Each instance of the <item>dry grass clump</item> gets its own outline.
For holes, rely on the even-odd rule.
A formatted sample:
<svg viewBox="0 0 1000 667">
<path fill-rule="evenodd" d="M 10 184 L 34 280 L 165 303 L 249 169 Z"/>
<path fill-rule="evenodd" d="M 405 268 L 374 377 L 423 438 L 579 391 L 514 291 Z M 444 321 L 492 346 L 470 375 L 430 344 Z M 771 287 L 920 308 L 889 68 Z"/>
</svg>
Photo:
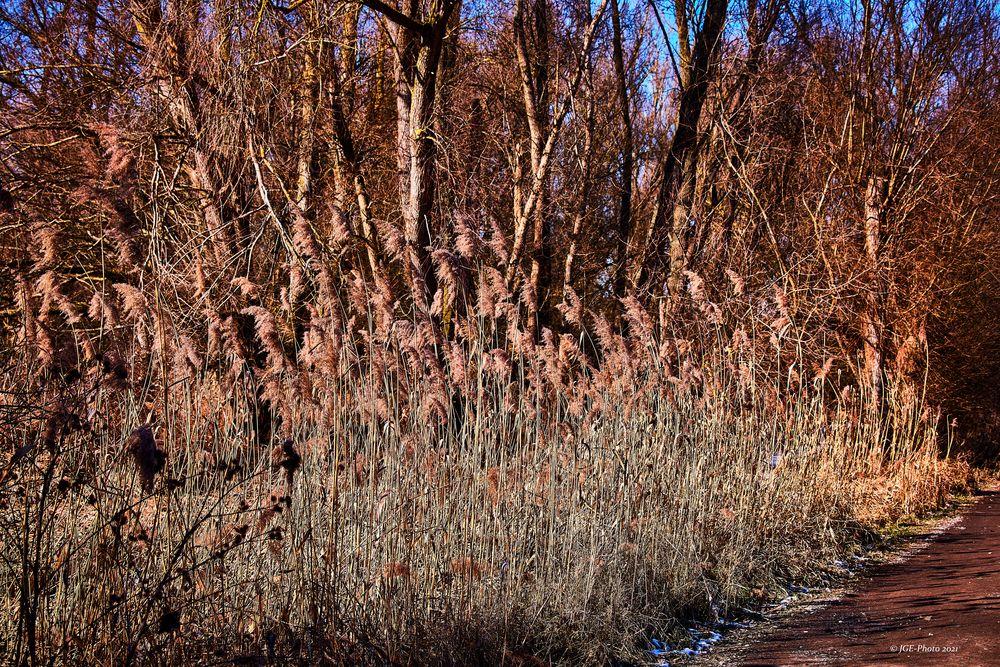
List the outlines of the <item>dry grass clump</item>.
<svg viewBox="0 0 1000 667">
<path fill-rule="evenodd" d="M 17 415 L 12 399 L 2 487 L 4 542 L 0 582 L 5 593 L 0 629 L 8 656 L 77 664 L 183 664 L 218 659 L 298 661 L 307 664 L 350 662 L 486 663 L 530 659 L 572 664 L 641 659 L 650 637 L 668 632 L 681 616 L 723 616 L 789 578 L 803 578 L 843 549 L 853 526 L 932 506 L 949 480 L 937 455 L 934 423 L 903 404 L 891 429 L 869 400 L 830 398 L 821 383 L 757 401 L 746 384 L 770 381 L 652 344 L 642 347 L 600 325 L 601 368 L 573 356 L 552 336 L 507 355 L 486 345 L 451 348 L 448 362 L 465 370 L 407 386 L 406 370 L 427 372 L 417 333 L 379 357 L 338 359 L 339 374 L 311 374 L 305 396 L 296 375 L 277 371 L 221 383 L 210 371 L 179 380 L 163 392 L 106 385 L 103 365 L 52 408 Z M 284 391 L 267 444 L 260 443 L 260 391 Z M 24 375 L 4 374 L 4 396 L 17 397 Z M 634 329 L 649 337 L 653 326 L 633 307 Z"/>
</svg>

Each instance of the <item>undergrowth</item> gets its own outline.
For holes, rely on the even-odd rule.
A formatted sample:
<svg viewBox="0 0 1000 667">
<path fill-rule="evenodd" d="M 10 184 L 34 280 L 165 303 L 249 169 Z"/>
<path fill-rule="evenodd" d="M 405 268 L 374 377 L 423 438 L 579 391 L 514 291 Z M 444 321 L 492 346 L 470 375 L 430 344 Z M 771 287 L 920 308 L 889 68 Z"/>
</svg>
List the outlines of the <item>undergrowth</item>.
<svg viewBox="0 0 1000 667">
<path fill-rule="evenodd" d="M 718 618 L 734 607 L 758 603 L 781 582 L 807 577 L 842 551 L 859 530 L 933 507 L 942 500 L 958 466 L 938 457 L 935 424 L 913 404 L 892 404 L 892 420 L 864 397 L 826 397 L 821 381 L 770 404 L 753 398 L 748 381 L 706 362 L 696 378 L 673 378 L 652 356 L 611 373 L 590 367 L 572 382 L 542 383 L 538 374 L 559 374 L 560 358 L 537 350 L 511 359 L 467 349 L 461 390 L 445 379 L 452 400 L 444 404 L 419 386 L 397 393 L 399 376 L 363 359 L 342 359 L 351 372 L 311 378 L 308 395 L 289 390 L 265 443 L 251 375 L 220 377 L 207 372 L 177 380 L 163 391 L 150 383 L 137 386 L 115 364 L 94 363 L 80 379 L 51 378 L 61 389 L 43 410 L 40 395 L 15 368 L 3 375 L 8 453 L 0 478 L 3 542 L 0 629 L 11 664 L 187 664 L 236 659 L 306 664 L 489 664 L 641 662 L 653 636 L 667 636 L 679 618 Z M 303 379 L 290 371 L 272 379 L 295 384 Z"/>
</svg>

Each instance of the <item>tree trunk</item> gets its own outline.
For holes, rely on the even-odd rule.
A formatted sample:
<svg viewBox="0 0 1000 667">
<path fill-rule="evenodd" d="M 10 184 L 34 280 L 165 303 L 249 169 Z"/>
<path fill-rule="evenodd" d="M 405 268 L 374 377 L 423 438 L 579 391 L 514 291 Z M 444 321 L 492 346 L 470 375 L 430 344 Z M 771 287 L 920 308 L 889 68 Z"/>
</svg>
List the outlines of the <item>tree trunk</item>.
<svg viewBox="0 0 1000 667">
<path fill-rule="evenodd" d="M 547 221 L 550 160 L 572 100 L 579 87 L 587 67 L 596 29 L 608 0 L 602 0 L 585 31 L 577 66 L 565 97 L 550 105 L 550 83 L 548 7 L 546 0 L 535 0 L 530 34 L 528 30 L 525 0 L 517 0 L 514 13 L 514 40 L 522 86 L 522 91 L 528 127 L 531 165 L 530 189 L 525 196 L 518 178 L 514 188 L 514 240 L 505 275 L 507 285 L 512 287 L 526 242 L 529 225 L 533 225 L 532 244 L 532 261 L 528 293 L 528 331 L 536 335 L 538 330 L 539 299 L 546 291 L 550 276 Z M 549 113 L 550 106 L 554 107 L 554 113 Z"/>
<path fill-rule="evenodd" d="M 665 231 L 670 261 L 668 289 L 672 302 L 678 297 L 686 265 L 687 241 L 691 233 L 691 205 L 696 189 L 700 133 L 698 129 L 710 81 L 711 65 L 719 51 L 728 9 L 728 0 L 707 0 L 702 26 L 697 34 L 688 65 L 680 73 L 682 87 L 678 112 L 678 120 L 671 142 L 659 169 L 657 195 L 641 258 L 637 261 L 633 278 L 635 285 L 642 282 L 646 263 L 653 259 L 650 254 L 657 237 Z M 672 213 L 669 227 L 665 219 L 668 210 Z"/>
<path fill-rule="evenodd" d="M 629 242 L 632 235 L 632 206 L 634 159 L 634 143 L 627 75 L 624 59 L 623 38 L 618 0 L 611 0 L 611 9 L 613 33 L 613 57 L 615 69 L 623 135 L 621 166 L 621 189 L 619 201 L 619 238 L 615 279 L 615 294 L 620 298 L 624 296 L 626 289 L 629 252 Z"/>
<path fill-rule="evenodd" d="M 378 0 L 365 0 L 365 4 L 389 20 L 389 34 L 395 49 L 395 83 L 396 87 L 398 192 L 407 255 L 404 268 L 417 309 L 429 317 L 432 300 L 437 288 L 428 248 L 431 244 L 432 212 L 434 198 L 436 151 L 433 120 L 438 73 L 446 31 L 452 13 L 460 3 L 456 0 L 445 0 L 427 22 L 418 17 L 418 7 L 414 4 L 404 13 Z"/>
<path fill-rule="evenodd" d="M 883 265 L 881 258 L 883 242 L 885 181 L 872 175 L 867 182 L 864 204 L 865 251 L 869 264 L 871 279 L 869 291 L 866 296 L 862 318 L 864 349 L 865 375 L 874 401 L 881 411 L 885 403 L 885 303 L 886 297 L 882 273 Z"/>
<path fill-rule="evenodd" d="M 330 77 L 329 94 L 333 128 L 333 136 L 339 155 L 343 181 L 348 181 L 343 190 L 352 192 L 358 208 L 358 215 L 365 244 L 369 268 L 373 276 L 378 272 L 381 260 L 381 244 L 371 216 L 371 199 L 360 158 L 349 123 L 345 106 L 347 99 L 353 98 L 355 93 L 353 84 L 358 35 L 357 31 L 360 7 L 356 7 L 345 15 L 342 54 L 339 60 L 335 55 L 331 57 L 333 70 Z"/>
</svg>

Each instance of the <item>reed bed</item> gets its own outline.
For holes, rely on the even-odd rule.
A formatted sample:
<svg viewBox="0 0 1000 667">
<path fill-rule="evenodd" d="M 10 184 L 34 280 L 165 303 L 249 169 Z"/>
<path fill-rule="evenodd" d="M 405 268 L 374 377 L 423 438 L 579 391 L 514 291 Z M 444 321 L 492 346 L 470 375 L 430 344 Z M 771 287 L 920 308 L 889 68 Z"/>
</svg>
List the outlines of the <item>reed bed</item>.
<svg viewBox="0 0 1000 667">
<path fill-rule="evenodd" d="M 807 580 L 822 565 L 848 550 L 862 528 L 936 505 L 949 484 L 948 463 L 938 460 L 936 425 L 916 404 L 896 404 L 890 420 L 863 396 L 827 396 L 822 378 L 770 402 L 753 399 L 754 377 L 729 374 L 710 362 L 682 382 L 652 356 L 612 374 L 592 369 L 543 392 L 535 376 L 546 371 L 543 352 L 497 361 L 496 351 L 467 350 L 460 392 L 449 374 L 447 405 L 419 385 L 398 391 L 404 378 L 364 359 L 341 357 L 352 372 L 313 377 L 304 396 L 299 375 L 284 371 L 271 381 L 289 386 L 272 442 L 260 444 L 253 398 L 260 390 L 252 376 L 224 377 L 205 372 L 176 381 L 164 393 L 151 384 L 122 390 L 106 367 L 97 368 L 52 410 L 32 412 L 17 372 L 3 374 L 5 412 L 14 435 L 2 473 L 1 647 L 13 664 L 183 664 L 242 661 L 246 664 L 496 664 L 644 662 L 651 637 L 665 637 L 684 618 L 716 619 L 770 597 L 785 582 Z"/>
</svg>

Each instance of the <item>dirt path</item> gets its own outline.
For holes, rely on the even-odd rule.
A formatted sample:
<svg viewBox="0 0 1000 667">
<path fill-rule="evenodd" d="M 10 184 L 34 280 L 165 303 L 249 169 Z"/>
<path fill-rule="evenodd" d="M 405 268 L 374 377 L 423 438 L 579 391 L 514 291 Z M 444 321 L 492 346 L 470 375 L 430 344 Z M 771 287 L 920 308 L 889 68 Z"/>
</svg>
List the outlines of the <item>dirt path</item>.
<svg viewBox="0 0 1000 667">
<path fill-rule="evenodd" d="M 845 595 L 837 599 L 806 606 L 801 613 L 790 613 L 774 625 L 736 635 L 695 664 L 705 665 L 960 665 L 964 667 L 1000 665 L 1000 492 L 986 492 L 938 534 L 929 537 L 901 561 L 880 565 L 864 575 Z"/>
</svg>

